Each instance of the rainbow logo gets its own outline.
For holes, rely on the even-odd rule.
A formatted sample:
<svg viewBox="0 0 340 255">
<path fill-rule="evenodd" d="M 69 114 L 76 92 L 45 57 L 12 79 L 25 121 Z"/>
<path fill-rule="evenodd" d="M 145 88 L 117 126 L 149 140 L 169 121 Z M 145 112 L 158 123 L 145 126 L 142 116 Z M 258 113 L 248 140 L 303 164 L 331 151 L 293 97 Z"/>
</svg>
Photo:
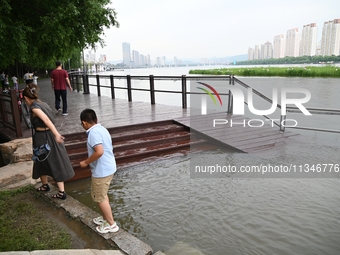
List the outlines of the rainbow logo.
<svg viewBox="0 0 340 255">
<path fill-rule="evenodd" d="M 216 106 L 217 104 L 217 102 L 216 97 L 222 107 L 222 102 L 221 98 L 219 94 L 212 86 L 202 82 L 196 82 L 198 83 L 208 88 L 208 89 L 200 87 L 195 87 L 197 88 L 204 91 L 206 94 L 210 96 L 210 97 L 213 101 Z M 203 95 L 202 94 L 201 101 L 201 113 L 202 115 L 206 115 L 207 113 L 207 106 L 206 97 Z M 209 88 L 210 90 L 210 91 L 208 90 Z M 213 96 L 215 95 L 215 97 Z M 213 94 L 214 92 L 214 95 Z"/>
<path fill-rule="evenodd" d="M 205 83 L 201 82 L 196 82 L 198 83 L 204 86 L 205 86 L 211 90 L 216 96 L 219 101 L 221 106 L 222 106 L 222 101 L 220 96 L 218 92 L 211 86 Z M 206 89 L 201 87 L 196 87 L 201 90 L 202 90 L 208 94 L 211 98 L 213 101 L 216 106 L 217 104 L 217 102 L 215 98 L 211 92 L 210 91 Z"/>
</svg>

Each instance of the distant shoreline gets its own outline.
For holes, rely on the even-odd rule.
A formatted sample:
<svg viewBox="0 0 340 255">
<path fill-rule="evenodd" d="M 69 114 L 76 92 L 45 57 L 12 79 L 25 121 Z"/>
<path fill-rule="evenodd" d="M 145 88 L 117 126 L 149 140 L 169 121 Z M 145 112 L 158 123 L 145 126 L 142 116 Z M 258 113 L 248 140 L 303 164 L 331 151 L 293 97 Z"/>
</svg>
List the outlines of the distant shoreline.
<svg viewBox="0 0 340 255">
<path fill-rule="evenodd" d="M 204 69 L 200 70 L 196 69 L 189 71 L 189 74 L 195 74 L 218 75 L 230 75 L 245 76 L 268 77 L 313 77 L 336 78 L 340 78 L 340 67 L 336 66 L 330 66 L 329 65 L 322 67 L 314 67 L 310 66 L 302 67 L 245 67 L 239 68 L 235 67 L 231 68 Z"/>
</svg>

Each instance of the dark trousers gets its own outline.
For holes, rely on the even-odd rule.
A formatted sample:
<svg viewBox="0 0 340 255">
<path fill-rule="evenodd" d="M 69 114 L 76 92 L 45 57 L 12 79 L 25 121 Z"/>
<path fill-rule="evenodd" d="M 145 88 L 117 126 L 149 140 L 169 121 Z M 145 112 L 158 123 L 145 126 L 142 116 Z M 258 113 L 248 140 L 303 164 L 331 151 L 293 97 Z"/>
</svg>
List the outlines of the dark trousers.
<svg viewBox="0 0 340 255">
<path fill-rule="evenodd" d="M 55 93 L 55 108 L 56 110 L 60 109 L 60 96 L 62 100 L 62 107 L 63 105 L 62 111 L 63 113 L 67 113 L 67 94 L 66 90 L 56 90 L 54 91 Z"/>
<path fill-rule="evenodd" d="M 2 89 L 5 90 L 5 81 L 3 81 L 5 80 L 1 81 Z"/>
</svg>

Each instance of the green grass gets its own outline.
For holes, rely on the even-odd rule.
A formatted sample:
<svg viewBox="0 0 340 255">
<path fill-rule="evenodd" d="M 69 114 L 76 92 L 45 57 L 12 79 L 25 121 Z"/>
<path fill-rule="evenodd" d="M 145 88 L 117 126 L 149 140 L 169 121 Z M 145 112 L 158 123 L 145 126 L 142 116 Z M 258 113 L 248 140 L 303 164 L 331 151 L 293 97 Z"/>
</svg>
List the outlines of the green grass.
<svg viewBox="0 0 340 255">
<path fill-rule="evenodd" d="M 306 67 L 261 67 L 243 68 L 239 68 L 235 67 L 231 68 L 209 69 L 205 70 L 190 70 L 189 74 L 195 74 L 218 75 L 224 75 L 247 76 L 274 77 L 329 77 L 336 78 L 340 77 L 340 67 L 331 66 L 319 67 L 308 66 Z"/>
<path fill-rule="evenodd" d="M 0 198 L 0 251 L 26 251 L 54 249 L 67 249 L 71 248 L 71 235 L 62 229 L 54 223 L 50 222 L 44 215 L 43 211 L 35 206 L 34 199 L 36 199 L 36 191 L 32 185 L 12 191 L 0 191 Z"/>
</svg>

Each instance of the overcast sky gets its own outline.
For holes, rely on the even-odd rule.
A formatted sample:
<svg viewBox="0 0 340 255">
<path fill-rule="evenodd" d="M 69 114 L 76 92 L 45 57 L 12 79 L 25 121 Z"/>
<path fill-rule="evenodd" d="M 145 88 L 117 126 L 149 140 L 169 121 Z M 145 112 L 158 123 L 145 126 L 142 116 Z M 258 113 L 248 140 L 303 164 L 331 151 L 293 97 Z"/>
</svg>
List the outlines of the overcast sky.
<svg viewBox="0 0 340 255">
<path fill-rule="evenodd" d="M 176 55 L 177 59 L 223 57 L 246 54 L 249 47 L 263 44 L 267 41 L 273 42 L 274 36 L 281 34 L 286 35 L 287 29 L 298 28 L 300 33 L 304 24 L 316 23 L 318 28 L 318 40 L 320 40 L 324 22 L 340 18 L 340 0 L 260 0 L 256 1 L 252 0 L 111 0 L 111 6 L 117 11 L 117 19 L 120 24 L 119 28 L 114 27 L 105 31 L 105 37 L 106 47 L 97 49 L 97 59 L 101 53 L 106 55 L 108 61 L 122 60 L 122 42 L 130 42 L 130 50 L 138 50 L 140 54 L 150 55 L 152 61 L 157 57 L 165 56 L 168 60 L 172 60 Z"/>
</svg>

